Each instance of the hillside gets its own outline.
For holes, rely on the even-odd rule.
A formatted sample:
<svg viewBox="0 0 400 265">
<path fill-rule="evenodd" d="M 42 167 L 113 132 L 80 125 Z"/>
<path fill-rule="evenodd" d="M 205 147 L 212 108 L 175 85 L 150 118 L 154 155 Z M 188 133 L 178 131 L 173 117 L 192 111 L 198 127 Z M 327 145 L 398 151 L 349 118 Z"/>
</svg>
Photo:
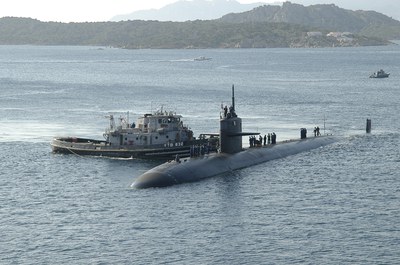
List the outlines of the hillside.
<svg viewBox="0 0 400 265">
<path fill-rule="evenodd" d="M 0 18 L 0 44 L 67 45 L 78 45 L 109 46 L 134 49 L 143 48 L 173 48 L 177 49 L 188 48 L 260 48 L 283 47 L 316 47 L 349 46 L 383 45 L 388 43 L 377 38 L 367 38 L 360 36 L 351 36 L 352 42 L 343 42 L 342 39 L 328 37 L 324 34 L 315 37 L 306 35 L 311 29 L 304 26 L 284 23 L 268 23 L 264 22 L 250 23 L 227 23 L 215 20 L 205 21 L 181 22 L 135 21 L 84 23 L 68 23 L 44 22 L 27 18 Z"/>
<path fill-rule="evenodd" d="M 294 4 L 286 1 L 282 6 L 266 5 L 258 7 L 250 11 L 239 13 L 233 13 L 223 16 L 219 21 L 230 23 L 258 22 L 281 23 L 286 23 L 302 25 L 308 27 L 330 31 L 350 32 L 370 37 L 377 37 L 389 40 L 392 39 L 400 39 L 400 22 L 382 14 L 372 11 L 353 11 L 340 8 L 332 4 L 328 5 L 312 5 L 306 7 L 298 4 Z"/>
</svg>

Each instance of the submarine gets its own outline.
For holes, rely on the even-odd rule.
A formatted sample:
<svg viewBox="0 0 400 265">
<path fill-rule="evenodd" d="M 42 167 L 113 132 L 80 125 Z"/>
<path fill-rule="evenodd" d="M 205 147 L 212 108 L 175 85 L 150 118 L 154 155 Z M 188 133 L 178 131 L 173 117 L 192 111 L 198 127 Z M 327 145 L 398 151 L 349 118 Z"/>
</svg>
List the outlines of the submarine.
<svg viewBox="0 0 400 265">
<path fill-rule="evenodd" d="M 180 158 L 178 156 L 173 160 L 155 167 L 146 172 L 137 178 L 130 186 L 134 188 L 141 189 L 172 186 L 173 185 L 198 181 L 225 173 L 263 163 L 272 160 L 282 158 L 328 145 L 338 141 L 337 137 L 331 135 L 319 136 L 307 138 L 303 130 L 300 139 L 290 140 L 277 143 L 272 140 L 272 144 L 244 149 L 242 146 L 242 136 L 257 135 L 260 133 L 246 132 L 242 132 L 242 120 L 237 115 L 235 109 L 235 105 L 234 86 L 232 86 L 232 104 L 228 109 L 226 106 L 220 116 L 219 152 L 196 157 Z"/>
</svg>

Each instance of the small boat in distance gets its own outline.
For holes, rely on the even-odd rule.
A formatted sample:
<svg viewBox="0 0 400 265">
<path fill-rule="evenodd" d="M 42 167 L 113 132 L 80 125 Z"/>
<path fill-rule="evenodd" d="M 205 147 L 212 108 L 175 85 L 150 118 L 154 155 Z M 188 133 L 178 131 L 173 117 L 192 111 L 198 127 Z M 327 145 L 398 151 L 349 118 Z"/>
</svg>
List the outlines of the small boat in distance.
<svg viewBox="0 0 400 265">
<path fill-rule="evenodd" d="M 207 61 L 212 59 L 213 58 L 202 56 L 194 58 L 194 61 Z"/>
<path fill-rule="evenodd" d="M 53 152 L 58 153 L 99 156 L 130 158 L 153 159 L 170 159 L 179 156 L 189 156 L 191 151 L 195 147 L 200 147 L 207 152 L 213 152 L 217 149 L 218 138 L 211 135 L 201 134 L 197 140 L 193 135 L 193 131 L 187 126 L 183 124 L 181 115 L 171 112 L 161 110 L 150 114 L 146 114 L 138 118 L 136 123 L 129 123 L 129 118 L 121 117 L 119 126 L 116 126 L 113 114 L 109 116 L 110 124 L 103 135 L 106 140 L 100 140 L 72 137 L 56 137 L 52 140 L 51 144 Z"/>
<path fill-rule="evenodd" d="M 390 74 L 391 73 L 386 73 L 385 71 L 381 69 L 382 70 L 380 70 L 376 72 L 371 75 L 370 74 L 370 78 L 388 78 Z"/>
</svg>

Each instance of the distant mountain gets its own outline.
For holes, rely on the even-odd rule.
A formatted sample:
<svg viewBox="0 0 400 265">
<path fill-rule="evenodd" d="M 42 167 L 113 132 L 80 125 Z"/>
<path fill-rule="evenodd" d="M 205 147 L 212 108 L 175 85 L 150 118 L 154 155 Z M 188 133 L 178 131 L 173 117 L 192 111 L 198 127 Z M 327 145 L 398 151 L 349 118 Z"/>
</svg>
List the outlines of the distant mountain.
<svg viewBox="0 0 400 265">
<path fill-rule="evenodd" d="M 286 2 L 281 5 L 283 6 L 266 5 L 255 8 L 253 10 L 241 13 L 233 13 L 223 16 L 220 21 L 228 23 L 261 22 L 285 23 L 296 24 L 314 28 L 335 31 L 350 32 L 368 36 L 378 37 L 386 39 L 400 39 L 400 22 L 380 13 L 373 11 L 353 11 L 340 8 L 333 4 L 313 5 L 305 7 L 303 5 Z"/>
<path fill-rule="evenodd" d="M 118 15 L 111 18 L 111 21 L 143 20 L 171 21 L 182 22 L 184 21 L 205 20 L 217 19 L 229 13 L 237 13 L 247 11 L 264 4 L 265 3 L 241 4 L 234 0 L 181 0 L 179 1 L 159 9 L 142 10 L 123 15 Z"/>
<path fill-rule="evenodd" d="M 121 15 L 118 15 L 112 18 L 111 21 L 134 20 L 147 20 L 170 21 L 206 20 L 219 18 L 230 13 L 238 13 L 250 10 L 255 7 L 265 5 L 265 3 L 243 4 L 238 3 L 236 0 L 177 0 L 177 2 L 166 6 L 160 9 L 155 9 L 143 10 Z M 400 6 L 398 0 L 291 0 L 291 2 L 307 6 L 311 5 L 328 4 L 334 3 L 339 7 L 355 11 L 356 10 L 372 10 L 386 15 L 392 17 L 397 20 L 400 20 Z M 282 5 L 283 1 L 278 0 L 272 5 Z"/>
</svg>

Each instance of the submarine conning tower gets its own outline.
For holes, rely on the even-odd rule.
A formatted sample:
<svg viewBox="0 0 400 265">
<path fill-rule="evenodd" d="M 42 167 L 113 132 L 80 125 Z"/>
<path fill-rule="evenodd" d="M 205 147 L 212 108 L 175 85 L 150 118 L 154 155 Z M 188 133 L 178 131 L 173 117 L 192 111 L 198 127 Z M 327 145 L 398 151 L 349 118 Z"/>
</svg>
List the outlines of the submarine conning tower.
<svg viewBox="0 0 400 265">
<path fill-rule="evenodd" d="M 242 151 L 242 120 L 237 115 L 235 111 L 234 85 L 232 85 L 232 105 L 228 108 L 227 106 L 223 107 L 223 112 L 221 116 L 220 123 L 220 149 L 221 153 L 225 153 L 232 154 Z"/>
</svg>

